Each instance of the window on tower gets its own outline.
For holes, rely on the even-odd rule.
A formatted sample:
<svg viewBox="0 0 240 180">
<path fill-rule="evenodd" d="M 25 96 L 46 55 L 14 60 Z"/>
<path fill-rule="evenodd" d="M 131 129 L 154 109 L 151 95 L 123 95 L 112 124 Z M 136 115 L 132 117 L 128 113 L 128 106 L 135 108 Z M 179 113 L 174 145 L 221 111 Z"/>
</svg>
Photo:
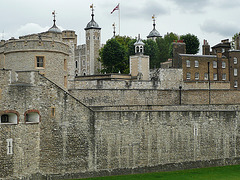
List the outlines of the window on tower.
<svg viewBox="0 0 240 180">
<path fill-rule="evenodd" d="M 44 56 L 36 56 L 35 61 L 35 68 L 41 69 L 45 68 L 45 60 Z"/>
</svg>

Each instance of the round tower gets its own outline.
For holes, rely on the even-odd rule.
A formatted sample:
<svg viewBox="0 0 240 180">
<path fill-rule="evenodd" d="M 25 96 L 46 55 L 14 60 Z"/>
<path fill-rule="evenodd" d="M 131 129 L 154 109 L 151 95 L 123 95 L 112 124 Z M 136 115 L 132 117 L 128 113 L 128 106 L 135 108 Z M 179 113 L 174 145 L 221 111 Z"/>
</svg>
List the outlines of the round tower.
<svg viewBox="0 0 240 180">
<path fill-rule="evenodd" d="M 149 34 L 147 37 L 149 39 L 151 39 L 155 41 L 158 37 L 162 37 L 158 31 L 156 29 L 156 24 L 155 15 L 152 16 L 153 22 L 153 29 Z"/>
<path fill-rule="evenodd" d="M 101 64 L 98 60 L 99 54 L 99 50 L 101 47 L 101 29 L 94 19 L 94 9 L 92 4 L 90 7 L 92 10 L 92 15 L 91 13 L 92 18 L 90 22 L 87 25 L 85 29 L 86 39 L 86 44 L 87 64 L 86 75 L 91 75 L 98 74 L 100 69 L 101 69 Z"/>
</svg>

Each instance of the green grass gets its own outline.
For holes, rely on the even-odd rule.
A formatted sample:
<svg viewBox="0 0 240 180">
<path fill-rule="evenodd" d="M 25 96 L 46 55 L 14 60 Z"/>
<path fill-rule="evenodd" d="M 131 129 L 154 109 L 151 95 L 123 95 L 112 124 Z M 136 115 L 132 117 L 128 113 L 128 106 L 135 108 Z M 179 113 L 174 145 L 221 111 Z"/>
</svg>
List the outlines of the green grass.
<svg viewBox="0 0 240 180">
<path fill-rule="evenodd" d="M 116 176 L 103 177 L 93 178 L 87 178 L 86 180 L 138 180 L 188 180 L 240 180 L 240 165 L 236 165 L 232 166 L 216 167 L 207 168 L 195 169 L 178 171 L 166 172 L 151 173 L 141 174 L 128 175 Z"/>
</svg>

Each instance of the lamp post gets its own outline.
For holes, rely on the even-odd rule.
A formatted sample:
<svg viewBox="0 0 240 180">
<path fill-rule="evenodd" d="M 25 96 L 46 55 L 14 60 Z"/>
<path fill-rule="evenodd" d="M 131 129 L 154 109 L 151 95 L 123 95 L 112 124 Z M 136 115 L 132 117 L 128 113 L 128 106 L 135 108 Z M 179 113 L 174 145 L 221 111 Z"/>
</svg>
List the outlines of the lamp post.
<svg viewBox="0 0 240 180">
<path fill-rule="evenodd" d="M 181 106 L 181 97 L 182 93 L 181 95 L 182 86 L 180 84 L 179 89 L 179 103 Z"/>
</svg>

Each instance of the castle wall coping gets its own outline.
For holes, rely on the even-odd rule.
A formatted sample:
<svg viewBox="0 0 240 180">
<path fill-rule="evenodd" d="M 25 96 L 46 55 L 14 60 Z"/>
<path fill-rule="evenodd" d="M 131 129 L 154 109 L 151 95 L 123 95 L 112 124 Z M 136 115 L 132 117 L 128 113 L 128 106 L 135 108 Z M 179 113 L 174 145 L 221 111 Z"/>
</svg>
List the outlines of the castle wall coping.
<svg viewBox="0 0 240 180">
<path fill-rule="evenodd" d="M 38 49 L 40 50 L 36 49 L 27 49 L 23 50 L 24 49 L 20 50 L 15 50 L 9 51 L 5 51 L 4 54 L 16 53 L 21 52 L 44 52 L 42 51 L 47 52 L 52 52 L 61 53 L 65 55 L 70 55 L 67 53 L 62 51 L 54 50 Z"/>
</svg>

